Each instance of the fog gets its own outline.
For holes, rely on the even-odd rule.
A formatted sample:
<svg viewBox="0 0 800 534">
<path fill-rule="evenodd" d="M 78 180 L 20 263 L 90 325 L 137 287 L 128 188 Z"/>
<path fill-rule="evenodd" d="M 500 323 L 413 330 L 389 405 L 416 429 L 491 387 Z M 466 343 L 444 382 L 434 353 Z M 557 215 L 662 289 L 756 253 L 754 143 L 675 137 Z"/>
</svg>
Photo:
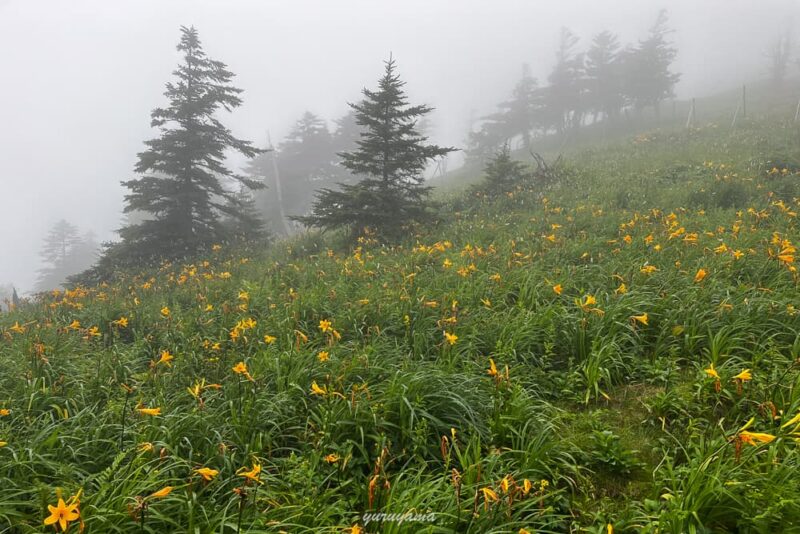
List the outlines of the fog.
<svg viewBox="0 0 800 534">
<path fill-rule="evenodd" d="M 153 137 L 149 111 L 165 104 L 164 87 L 181 56 L 175 51 L 181 25 L 195 25 L 209 57 L 225 62 L 236 75 L 234 85 L 243 89 L 244 104 L 222 120 L 238 136 L 264 147 L 268 130 L 276 143 L 306 109 L 332 121 L 346 113 L 348 101 L 357 101 L 361 88 L 374 86 L 391 51 L 412 100 L 434 105 L 431 136 L 438 143 L 462 147 L 471 119 L 485 114 L 508 95 L 526 62 L 540 81 L 548 76 L 561 26 L 568 26 L 586 46 L 593 35 L 605 29 L 615 32 L 624 44 L 644 36 L 661 8 L 668 8 L 673 41 L 680 52 L 673 69 L 683 75 L 676 89 L 677 98 L 698 97 L 766 76 L 763 53 L 774 36 L 789 29 L 800 15 L 800 2 L 789 0 L 673 0 L 667 3 L 636 0 L 532 0 L 458 1 L 408 0 L 395 2 L 373 0 L 307 1 L 206 0 L 168 1 L 75 1 L 0 0 L 0 106 L 0 183 L 3 201 L 0 210 L 0 284 L 14 283 L 20 291 L 31 291 L 36 276 L 42 239 L 54 222 L 64 218 L 84 231 L 92 230 L 100 240 L 113 239 L 120 224 L 125 190 L 118 182 L 134 177 L 133 166 L 145 140 Z M 246 162 L 235 160 L 230 165 L 238 169 Z"/>
</svg>

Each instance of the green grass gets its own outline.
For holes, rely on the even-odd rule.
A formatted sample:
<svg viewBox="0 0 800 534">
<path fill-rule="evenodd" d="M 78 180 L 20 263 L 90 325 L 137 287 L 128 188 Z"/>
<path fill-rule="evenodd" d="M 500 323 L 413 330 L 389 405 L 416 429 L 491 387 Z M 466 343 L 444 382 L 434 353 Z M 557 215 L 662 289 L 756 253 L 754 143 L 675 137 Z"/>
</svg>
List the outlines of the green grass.
<svg viewBox="0 0 800 534">
<path fill-rule="evenodd" d="M 124 276 L 111 285 L 48 295 L 0 317 L 0 408 L 10 410 L 0 424 L 0 532 L 44 532 L 47 506 L 80 493 L 79 508 L 86 532 L 342 532 L 364 523 L 364 513 L 435 513 L 434 523 L 368 523 L 368 532 L 604 532 L 611 523 L 616 532 L 789 532 L 800 520 L 800 473 L 793 425 L 781 426 L 800 411 L 800 310 L 791 244 L 797 240 L 798 176 L 789 164 L 800 160 L 800 128 L 788 122 L 752 118 L 733 131 L 711 125 L 673 133 L 658 131 L 570 154 L 560 182 L 543 191 L 533 182 L 495 203 L 455 193 L 445 197 L 441 222 L 392 247 L 367 240 L 350 249 L 332 237 L 306 236 L 260 252 L 226 247 L 190 265 L 165 265 L 156 272 Z M 752 420 L 747 430 L 776 436 L 770 443 L 747 444 L 739 430 Z M 193 470 L 203 466 L 219 471 L 209 483 Z M 706 371 L 712 363 L 720 376 L 719 391 Z M 740 384 L 732 377 L 749 368 L 753 378 Z M 258 465 L 258 483 L 240 475 Z M 159 416 L 141 414 L 141 408 L 160 408 Z M 175 357 L 167 363 L 157 363 L 163 350 Z M 168 485 L 174 489 L 162 498 L 151 496 Z M 232 371 L 239 362 L 246 364 L 247 374 Z"/>
</svg>

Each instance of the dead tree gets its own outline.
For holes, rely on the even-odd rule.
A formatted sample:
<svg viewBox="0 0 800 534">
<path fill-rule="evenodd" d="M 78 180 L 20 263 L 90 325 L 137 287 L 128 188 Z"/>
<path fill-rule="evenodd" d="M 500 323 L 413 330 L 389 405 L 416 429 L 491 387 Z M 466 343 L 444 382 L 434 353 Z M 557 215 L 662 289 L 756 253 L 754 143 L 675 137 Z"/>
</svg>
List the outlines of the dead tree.
<svg viewBox="0 0 800 534">
<path fill-rule="evenodd" d="M 537 167 L 532 173 L 533 182 L 542 189 L 550 188 L 558 182 L 560 178 L 559 168 L 562 161 L 561 154 L 550 166 L 539 153 L 529 151 L 532 157 L 536 163 Z"/>
</svg>

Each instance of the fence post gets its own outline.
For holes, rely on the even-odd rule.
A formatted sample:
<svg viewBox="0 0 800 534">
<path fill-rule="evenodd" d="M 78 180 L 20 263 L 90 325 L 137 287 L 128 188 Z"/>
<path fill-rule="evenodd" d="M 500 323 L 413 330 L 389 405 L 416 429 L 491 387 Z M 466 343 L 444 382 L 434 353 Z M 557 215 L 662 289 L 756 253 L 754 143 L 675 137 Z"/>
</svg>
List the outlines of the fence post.
<svg viewBox="0 0 800 534">
<path fill-rule="evenodd" d="M 742 89 L 742 100 L 741 104 L 742 108 L 742 114 L 743 118 L 746 118 L 747 109 L 746 104 L 746 85 L 743 84 Z"/>
</svg>

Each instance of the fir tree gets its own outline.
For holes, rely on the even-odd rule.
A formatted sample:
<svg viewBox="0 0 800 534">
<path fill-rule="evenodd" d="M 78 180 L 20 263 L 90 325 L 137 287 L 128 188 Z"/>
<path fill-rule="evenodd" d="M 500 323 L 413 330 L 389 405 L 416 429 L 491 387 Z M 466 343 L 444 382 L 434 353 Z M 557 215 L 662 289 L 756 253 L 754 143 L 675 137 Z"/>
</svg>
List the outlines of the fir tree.
<svg viewBox="0 0 800 534">
<path fill-rule="evenodd" d="M 96 259 L 98 245 L 93 235 L 88 232 L 83 238 L 79 234 L 78 228 L 67 221 L 62 219 L 53 225 L 45 239 L 40 253 L 44 266 L 38 271 L 39 275 L 35 287 L 37 291 L 46 291 L 58 288 L 68 277 L 88 268 Z"/>
<path fill-rule="evenodd" d="M 333 121 L 335 126 L 331 136 L 331 146 L 334 157 L 331 177 L 330 182 L 331 186 L 342 183 L 352 184 L 357 182 L 358 178 L 353 176 L 342 164 L 339 154 L 345 152 L 351 152 L 357 148 L 357 143 L 360 138 L 362 128 L 357 122 L 355 110 L 350 108 L 345 115 Z"/>
<path fill-rule="evenodd" d="M 238 192 L 234 194 L 233 201 L 231 208 L 236 210 L 236 216 L 227 215 L 222 218 L 226 229 L 226 241 L 238 241 L 253 244 L 266 243 L 270 241 L 271 235 L 267 230 L 265 222 L 251 190 L 245 186 L 241 186 Z"/>
<path fill-rule="evenodd" d="M 357 124 L 363 128 L 355 150 L 341 153 L 342 165 L 362 180 L 355 184 L 339 184 L 339 190 L 327 188 L 319 192 L 313 206 L 312 215 L 294 218 L 304 224 L 325 229 L 347 227 L 356 233 L 369 228 L 385 238 L 395 238 L 401 235 L 411 223 L 422 221 L 428 217 L 430 204 L 428 197 L 431 187 L 425 186 L 422 173 L 430 160 L 447 154 L 456 149 L 425 144 L 427 138 L 419 132 L 418 121 L 433 109 L 425 105 L 410 105 L 403 89 L 404 83 L 395 72 L 395 61 L 390 58 L 386 63 L 384 76 L 380 80 L 376 91 L 363 89 L 364 98 L 360 103 L 351 105 L 355 112 Z"/>
<path fill-rule="evenodd" d="M 659 114 L 659 104 L 665 99 L 674 95 L 673 88 L 680 78 L 679 74 L 670 72 L 670 67 L 677 54 L 677 50 L 668 42 L 667 37 L 671 32 L 667 25 L 668 19 L 666 11 L 662 10 L 659 14 L 655 23 L 651 28 L 647 38 L 639 42 L 638 46 L 629 50 L 623 55 L 624 81 L 624 91 L 629 101 L 638 112 L 647 107 L 653 107 Z"/>
<path fill-rule="evenodd" d="M 126 258 L 130 262 L 195 254 L 226 237 L 223 215 L 236 219 L 242 219 L 242 199 L 220 182 L 223 177 L 253 189 L 262 187 L 261 183 L 233 173 L 224 164 L 225 150 L 234 150 L 250 158 L 261 152 L 248 142 L 236 138 L 214 115 L 220 108 L 229 111 L 241 105 L 240 90 L 230 85 L 233 75 L 223 63 L 208 58 L 204 52 L 195 29 L 181 27 L 182 36 L 177 49 L 183 53 L 183 63 L 173 72 L 178 80 L 166 84 L 169 107 L 155 109 L 151 114 L 151 125 L 160 129 L 160 136 L 146 142 L 147 149 L 139 154 L 135 170 L 141 178 L 121 182 L 131 191 L 126 196 L 125 213 L 140 212 L 145 215 L 144 219 L 119 230 L 124 242 L 112 254 L 118 259 Z"/>
<path fill-rule="evenodd" d="M 510 99 L 499 104 L 499 111 L 485 118 L 486 122 L 482 126 L 483 134 L 473 136 L 472 140 L 479 142 L 486 140 L 494 140 L 494 145 L 483 149 L 491 148 L 491 153 L 495 152 L 501 144 L 515 138 L 520 138 L 524 147 L 529 148 L 533 132 L 539 124 L 537 122 L 537 115 L 540 110 L 540 92 L 537 87 L 537 80 L 531 76 L 529 67 L 526 63 L 522 70 L 522 76 L 515 86 Z"/>
<path fill-rule="evenodd" d="M 792 50 L 791 35 L 787 33 L 783 35 L 779 35 L 765 54 L 769 61 L 769 70 L 772 83 L 776 86 L 780 86 L 783 82 L 787 74 L 787 69 Z"/>
<path fill-rule="evenodd" d="M 43 265 L 39 270 L 35 287 L 37 291 L 45 291 L 58 288 L 66 275 L 73 273 L 63 273 L 63 268 L 74 249 L 80 244 L 79 228 L 63 219 L 56 222 L 51 228 L 44 240 L 40 253 Z"/>
<path fill-rule="evenodd" d="M 333 145 L 333 139 L 325 121 L 307 110 L 295 123 L 289 133 L 277 149 L 254 159 L 248 169 L 249 173 L 260 178 L 270 185 L 270 194 L 261 191 L 256 197 L 256 204 L 267 216 L 273 228 L 287 232 L 291 230 L 282 219 L 284 213 L 305 214 L 310 208 L 315 191 L 334 184 L 336 154 Z"/>
<path fill-rule="evenodd" d="M 288 163 L 285 170 L 303 184 L 306 189 L 308 184 L 314 182 L 325 181 L 331 173 L 332 161 L 334 159 L 332 149 L 332 137 L 324 120 L 307 110 L 297 122 L 279 147 L 282 161 Z"/>
<path fill-rule="evenodd" d="M 527 174 L 525 164 L 519 161 L 512 159 L 509 146 L 505 143 L 486 164 L 484 168 L 485 182 L 480 186 L 479 191 L 484 193 L 488 196 L 494 198 L 511 192 L 524 181 Z"/>
<path fill-rule="evenodd" d="M 562 28 L 560 33 L 559 44 L 556 54 L 556 63 L 548 79 L 549 85 L 545 90 L 544 102 L 549 121 L 560 133 L 570 128 L 577 128 L 581 123 L 583 116 L 582 102 L 581 101 L 584 83 L 583 75 L 584 61 L 583 55 L 575 53 L 575 48 L 579 40 L 568 28 Z"/>
<path fill-rule="evenodd" d="M 346 152 L 354 150 L 360 137 L 361 128 L 357 122 L 355 111 L 351 107 L 345 115 L 333 121 L 336 127 L 332 135 L 332 145 L 335 153 Z M 347 179 L 346 175 L 343 179 Z"/>
<path fill-rule="evenodd" d="M 75 248 L 81 241 L 78 228 L 68 221 L 61 219 L 52 226 L 44 241 L 40 254 L 44 262 L 52 266 L 63 264 Z"/>
<path fill-rule="evenodd" d="M 604 31 L 596 35 L 586 56 L 585 68 L 587 93 L 586 97 L 587 105 L 595 113 L 595 119 L 601 115 L 607 119 L 616 119 L 624 103 L 622 92 L 620 65 L 620 45 L 615 35 L 608 31 Z"/>
<path fill-rule="evenodd" d="M 496 113 L 482 118 L 478 129 L 469 131 L 467 136 L 465 154 L 468 162 L 482 164 L 493 157 L 497 150 L 516 135 L 510 132 L 509 122 L 500 119 L 510 118 L 501 113 Z"/>
</svg>

